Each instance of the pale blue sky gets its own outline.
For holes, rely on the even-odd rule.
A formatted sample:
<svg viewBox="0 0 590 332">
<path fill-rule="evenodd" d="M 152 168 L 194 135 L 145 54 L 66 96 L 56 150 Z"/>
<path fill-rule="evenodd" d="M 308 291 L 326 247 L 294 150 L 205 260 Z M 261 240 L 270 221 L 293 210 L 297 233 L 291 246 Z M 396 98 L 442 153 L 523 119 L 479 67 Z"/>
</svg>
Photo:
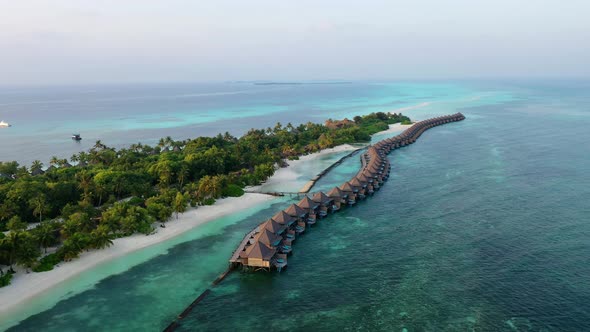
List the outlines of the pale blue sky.
<svg viewBox="0 0 590 332">
<path fill-rule="evenodd" d="M 484 78 L 505 77 L 590 77 L 590 0 L 408 0 L 404 1 L 378 0 L 127 0 L 0 0 L 0 84 L 43 84 L 233 80 L 394 79 Z"/>
</svg>

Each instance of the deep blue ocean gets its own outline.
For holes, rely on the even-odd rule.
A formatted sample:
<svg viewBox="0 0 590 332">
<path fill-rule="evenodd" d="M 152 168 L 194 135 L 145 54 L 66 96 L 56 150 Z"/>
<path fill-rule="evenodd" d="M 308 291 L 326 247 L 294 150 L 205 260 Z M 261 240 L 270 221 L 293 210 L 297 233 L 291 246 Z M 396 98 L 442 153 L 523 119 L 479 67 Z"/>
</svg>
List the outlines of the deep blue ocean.
<svg viewBox="0 0 590 332">
<path fill-rule="evenodd" d="M 295 123 L 399 109 L 416 120 L 461 111 L 468 119 L 429 130 L 414 144 L 391 153 L 392 177 L 377 194 L 354 207 L 323 220 L 295 243 L 288 268 L 281 273 L 231 274 L 182 321 L 182 331 L 590 331 L 590 99 L 590 81 L 546 81 L 367 83 L 332 85 L 270 86 L 226 85 L 134 88 L 89 91 L 86 102 L 80 90 L 71 97 L 61 89 L 60 95 L 4 91 L 0 96 L 0 116 L 15 126 L 2 132 L 1 152 L 16 158 L 20 142 L 7 144 L 4 138 L 47 141 L 47 148 L 68 145 L 70 131 L 79 131 L 89 140 L 100 139 L 111 144 L 125 144 L 126 140 L 152 141 L 165 134 L 181 138 L 229 130 L 238 134 L 250 127 L 264 127 L 278 121 Z M 33 302 L 16 317 L 26 318 L 11 331 L 161 331 L 227 267 L 227 259 L 245 232 L 292 201 L 284 198 L 204 225 L 169 243 L 155 246 L 91 270 Z M 350 158 L 317 184 L 325 189 L 349 178 L 358 168 L 358 158 Z M 240 92 L 202 96 L 204 90 L 217 93 L 233 89 Z M 57 99 L 53 104 L 35 104 L 31 101 Z M 22 160 L 30 159 L 24 144 Z"/>
</svg>

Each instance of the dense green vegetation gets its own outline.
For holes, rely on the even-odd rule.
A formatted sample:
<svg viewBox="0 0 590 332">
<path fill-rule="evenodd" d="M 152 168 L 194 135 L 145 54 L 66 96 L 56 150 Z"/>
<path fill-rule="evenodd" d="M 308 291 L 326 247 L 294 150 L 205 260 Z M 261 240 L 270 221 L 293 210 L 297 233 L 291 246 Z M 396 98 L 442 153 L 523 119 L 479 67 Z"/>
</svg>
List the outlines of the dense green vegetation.
<svg viewBox="0 0 590 332">
<path fill-rule="evenodd" d="M 410 120 L 404 115 L 380 113 L 354 117 L 354 121 L 328 121 L 326 125 L 310 123 L 297 126 L 277 124 L 274 128 L 252 129 L 242 137 L 236 138 L 227 133 L 213 137 L 201 137 L 184 141 L 175 141 L 170 138 L 161 139 L 157 146 L 134 144 L 126 149 L 117 150 L 106 146 L 99 141 L 87 152 L 82 152 L 71 157 L 72 166 L 66 161 L 53 157 L 46 172 L 42 172 L 43 164 L 37 160 L 28 168 L 20 166 L 15 162 L 0 163 L 0 230 L 9 232 L 0 235 L 0 265 L 12 266 L 16 264 L 35 271 L 47 271 L 60 261 L 76 258 L 83 250 L 104 248 L 112 244 L 114 238 L 138 233 L 151 234 L 154 221 L 164 222 L 186 210 L 187 206 L 212 205 L 217 198 L 243 196 L 243 186 L 259 184 L 273 174 L 277 165 L 283 165 L 285 160 L 340 144 L 368 141 L 371 134 L 387 129 L 389 124 Z M 0 285 L 9 283 L 10 277 L 3 273 Z M 39 223 L 33 228 L 28 226 L 32 223 Z"/>
</svg>

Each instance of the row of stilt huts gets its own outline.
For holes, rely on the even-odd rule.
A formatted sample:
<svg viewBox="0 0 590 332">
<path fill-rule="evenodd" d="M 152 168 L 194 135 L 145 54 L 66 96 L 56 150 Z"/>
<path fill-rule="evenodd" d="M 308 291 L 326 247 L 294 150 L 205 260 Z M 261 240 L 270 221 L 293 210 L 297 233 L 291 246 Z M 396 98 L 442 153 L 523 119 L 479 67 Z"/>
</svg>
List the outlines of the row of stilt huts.
<svg viewBox="0 0 590 332">
<path fill-rule="evenodd" d="M 325 193 L 319 192 L 310 197 L 306 195 L 303 199 L 296 204 L 291 205 L 260 224 L 245 236 L 230 260 L 232 267 L 242 266 L 246 270 L 268 270 L 275 269 L 279 271 L 287 266 L 287 257 L 292 251 L 293 243 L 310 227 L 317 223 L 319 219 L 323 218 L 346 207 L 355 205 L 358 201 L 363 199 L 379 190 L 389 176 L 391 167 L 386 155 L 395 149 L 414 143 L 424 131 L 436 126 L 451 122 L 460 121 L 466 118 L 460 113 L 421 121 L 416 123 L 397 136 L 383 140 L 367 148 L 366 152 L 361 155 L 361 169 L 353 178 Z"/>
</svg>

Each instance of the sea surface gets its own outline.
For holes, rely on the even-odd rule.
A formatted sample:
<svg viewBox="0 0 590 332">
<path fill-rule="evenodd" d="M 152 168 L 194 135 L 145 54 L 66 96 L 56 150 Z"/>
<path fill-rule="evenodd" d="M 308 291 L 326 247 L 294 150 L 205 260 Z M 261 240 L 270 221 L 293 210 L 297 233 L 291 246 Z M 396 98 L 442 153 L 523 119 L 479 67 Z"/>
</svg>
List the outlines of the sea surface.
<svg viewBox="0 0 590 332">
<path fill-rule="evenodd" d="M 316 84 L 282 85 L 261 85 L 250 83 L 148 84 L 142 85 L 32 87 L 23 88 L 0 86 L 0 119 L 13 125 L 9 128 L 0 128 L 0 161 L 16 161 L 28 166 L 33 160 L 38 159 L 47 165 L 52 156 L 68 159 L 74 153 L 90 149 L 98 139 L 109 146 L 121 148 L 135 143 L 156 144 L 160 138 L 169 136 L 177 140 L 228 132 L 239 137 L 251 128 L 273 127 L 278 121 L 285 125 L 290 122 L 295 125 L 308 122 L 323 122 L 329 118 L 343 118 L 378 111 L 398 110 L 402 112 L 417 108 L 428 109 L 432 103 L 438 103 L 439 107 L 433 112 L 440 111 L 441 105 L 476 105 L 482 102 L 487 103 L 511 97 L 499 91 L 481 90 L 474 86 L 446 82 L 416 83 L 361 82 L 343 82 L 335 84 Z M 83 139 L 79 142 L 73 141 L 70 136 L 79 133 Z"/>
<path fill-rule="evenodd" d="M 386 185 L 372 197 L 351 208 L 324 219 L 296 241 L 288 268 L 281 273 L 233 273 L 210 293 L 181 323 L 181 331 L 590 331 L 590 93 L 590 81 L 553 81 L 469 82 L 355 83 L 350 85 L 260 86 L 239 88 L 260 93 L 227 94 L 237 110 L 247 104 L 258 114 L 234 119 L 215 113 L 213 124 L 233 123 L 238 131 L 265 121 L 297 122 L 399 108 L 416 119 L 462 111 L 468 119 L 428 130 L 415 144 L 391 153 L 392 175 Z M 195 229 L 178 238 L 99 266 L 40 297 L 2 323 L 12 331 L 161 331 L 227 267 L 227 259 L 246 231 L 293 201 L 284 197 L 237 215 L 228 216 Z M 196 116 L 185 120 L 176 98 L 141 102 L 154 112 L 149 117 L 168 107 L 179 112 L 169 118 L 192 121 L 184 130 L 188 133 L 206 133 Z M 351 157 L 316 184 L 325 190 L 348 179 L 358 168 L 358 157 Z M 113 130 L 112 144 L 123 144 L 125 137 L 165 133 L 167 128 L 145 129 L 138 120 L 126 133 L 121 123 L 110 126 L 106 120 L 104 130 Z M 97 125 L 78 126 L 81 133 L 98 131 Z M 187 99 L 187 110 L 199 102 Z M 2 152 L 12 151 L 9 145 L 2 143 Z M 153 96 L 165 94 L 154 87 Z M 44 105 L 53 111 L 60 107 Z"/>
</svg>

